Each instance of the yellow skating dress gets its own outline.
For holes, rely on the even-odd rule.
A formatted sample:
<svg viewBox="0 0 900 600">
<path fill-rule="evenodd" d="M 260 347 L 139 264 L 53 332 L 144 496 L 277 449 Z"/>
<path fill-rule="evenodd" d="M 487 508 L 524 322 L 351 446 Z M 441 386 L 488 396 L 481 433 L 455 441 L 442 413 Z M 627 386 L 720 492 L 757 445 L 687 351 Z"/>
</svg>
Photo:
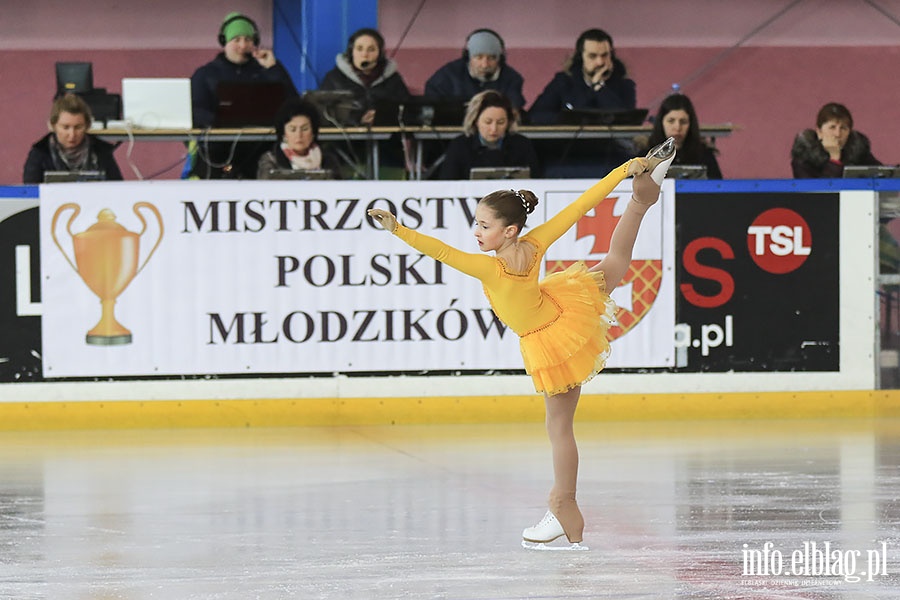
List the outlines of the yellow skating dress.
<svg viewBox="0 0 900 600">
<path fill-rule="evenodd" d="M 582 261 L 563 271 L 551 274 L 539 282 L 541 260 L 548 247 L 568 230 L 584 215 L 607 197 L 627 175 L 628 162 L 613 171 L 552 218 L 518 239 L 532 245 L 536 250 L 526 270 L 522 272 L 511 271 L 503 260 L 493 256 L 463 252 L 441 241 L 398 224 L 394 233 L 413 248 L 463 273 L 479 279 L 497 317 L 518 335 L 526 372 L 532 377 L 537 392 L 549 395 L 559 394 L 585 383 L 604 368 L 610 349 L 607 332 L 614 319 L 615 305 L 607 293 L 603 272 L 590 272 Z"/>
</svg>

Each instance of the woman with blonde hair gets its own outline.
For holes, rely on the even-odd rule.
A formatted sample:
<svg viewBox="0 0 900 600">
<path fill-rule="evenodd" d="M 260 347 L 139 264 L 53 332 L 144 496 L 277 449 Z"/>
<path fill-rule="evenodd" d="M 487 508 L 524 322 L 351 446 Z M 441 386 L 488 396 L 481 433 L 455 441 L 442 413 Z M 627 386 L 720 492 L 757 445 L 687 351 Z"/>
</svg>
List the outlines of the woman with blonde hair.
<svg viewBox="0 0 900 600">
<path fill-rule="evenodd" d="M 29 184 L 43 183 L 46 171 L 99 171 L 105 180 L 123 180 L 122 175 L 113 154 L 115 146 L 88 133 L 92 122 L 92 114 L 90 108 L 82 98 L 74 94 L 67 94 L 57 98 L 52 105 L 48 122 L 49 133 L 33 144 L 27 157 L 23 171 L 23 183 Z"/>
<path fill-rule="evenodd" d="M 451 141 L 440 170 L 440 179 L 450 180 L 469 179 L 471 169 L 475 167 L 529 167 L 532 177 L 540 176 L 537 155 L 530 140 L 516 132 L 519 117 L 518 112 L 506 96 L 496 90 L 487 90 L 474 95 L 469 102 L 463 125 L 463 134 Z"/>
</svg>

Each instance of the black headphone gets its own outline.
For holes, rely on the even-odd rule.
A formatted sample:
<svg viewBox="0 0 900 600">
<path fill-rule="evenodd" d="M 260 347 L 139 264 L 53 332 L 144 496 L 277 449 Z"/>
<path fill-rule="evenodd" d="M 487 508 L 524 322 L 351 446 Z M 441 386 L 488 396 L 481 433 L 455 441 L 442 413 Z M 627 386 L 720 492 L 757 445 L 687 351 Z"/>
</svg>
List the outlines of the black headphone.
<svg viewBox="0 0 900 600">
<path fill-rule="evenodd" d="M 377 63 L 381 63 L 385 61 L 384 50 L 385 42 L 383 36 L 376 30 L 372 28 L 362 28 L 353 33 L 349 38 L 344 54 L 351 66 L 353 63 L 352 53 L 355 40 L 364 35 L 370 36 L 375 40 L 379 50 L 378 54 Z"/>
<path fill-rule="evenodd" d="M 227 19 L 221 24 L 217 39 L 221 47 L 224 47 L 227 43 L 225 36 L 225 30 L 227 26 L 236 21 L 242 20 L 250 24 L 253 29 L 253 35 L 252 40 L 255 46 L 260 46 L 260 35 L 258 26 L 252 19 L 242 14 L 238 14 Z"/>
<path fill-rule="evenodd" d="M 473 30 L 466 38 L 462 55 L 467 64 L 470 58 L 468 48 L 468 43 L 472 36 L 478 33 L 488 33 L 496 37 L 500 44 L 501 50 L 501 54 L 499 60 L 501 66 L 505 66 L 505 43 L 502 37 L 494 30 L 487 28 Z"/>
</svg>

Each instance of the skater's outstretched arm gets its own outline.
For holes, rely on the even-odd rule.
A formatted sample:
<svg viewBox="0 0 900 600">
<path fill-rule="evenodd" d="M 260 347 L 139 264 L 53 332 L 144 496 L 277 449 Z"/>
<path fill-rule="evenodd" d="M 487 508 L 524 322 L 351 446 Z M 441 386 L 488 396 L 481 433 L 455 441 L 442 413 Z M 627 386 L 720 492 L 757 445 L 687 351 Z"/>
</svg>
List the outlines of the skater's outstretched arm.
<svg viewBox="0 0 900 600">
<path fill-rule="evenodd" d="M 563 235 L 569 229 L 585 214 L 607 198 L 619 183 L 628 177 L 641 172 L 647 167 L 647 161 L 643 158 L 630 159 L 630 160 L 615 168 L 606 176 L 583 193 L 574 201 L 546 222 L 534 228 L 528 235 L 541 241 L 545 248 Z"/>
<path fill-rule="evenodd" d="M 465 274 L 479 279 L 483 279 L 494 271 L 494 260 L 485 255 L 464 252 L 437 239 L 407 228 L 397 222 L 396 217 L 388 211 L 380 209 L 369 209 L 368 214 L 382 226 L 385 230 L 389 231 L 415 249 Z"/>
</svg>

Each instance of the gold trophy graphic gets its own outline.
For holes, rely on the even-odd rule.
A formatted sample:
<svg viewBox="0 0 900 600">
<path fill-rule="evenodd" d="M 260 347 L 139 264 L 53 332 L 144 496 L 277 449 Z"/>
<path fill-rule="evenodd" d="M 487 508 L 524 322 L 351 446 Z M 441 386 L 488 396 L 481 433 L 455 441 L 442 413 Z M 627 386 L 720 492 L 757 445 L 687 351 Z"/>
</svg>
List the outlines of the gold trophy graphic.
<svg viewBox="0 0 900 600">
<path fill-rule="evenodd" d="M 82 208 L 76 203 L 65 203 L 57 208 L 51 222 L 51 233 L 53 240 L 67 261 L 101 302 L 101 316 L 99 321 L 86 335 L 86 343 L 93 345 L 122 345 L 132 343 L 132 333 L 117 321 L 114 315 L 114 307 L 117 298 L 147 263 L 161 242 L 163 235 L 163 220 L 158 210 L 152 203 L 138 202 L 133 205 L 133 211 L 143 225 L 140 233 L 130 232 L 116 221 L 116 216 L 110 209 L 104 208 L 99 212 L 97 222 L 81 233 L 73 234 L 71 230 L 72 225 Z M 139 241 L 147 229 L 147 223 L 140 212 L 141 208 L 149 209 L 159 222 L 159 236 L 143 263 L 139 266 Z M 70 259 L 56 237 L 56 225 L 61 213 L 69 209 L 74 211 L 67 222 L 66 230 L 73 241 L 75 263 Z"/>
</svg>

